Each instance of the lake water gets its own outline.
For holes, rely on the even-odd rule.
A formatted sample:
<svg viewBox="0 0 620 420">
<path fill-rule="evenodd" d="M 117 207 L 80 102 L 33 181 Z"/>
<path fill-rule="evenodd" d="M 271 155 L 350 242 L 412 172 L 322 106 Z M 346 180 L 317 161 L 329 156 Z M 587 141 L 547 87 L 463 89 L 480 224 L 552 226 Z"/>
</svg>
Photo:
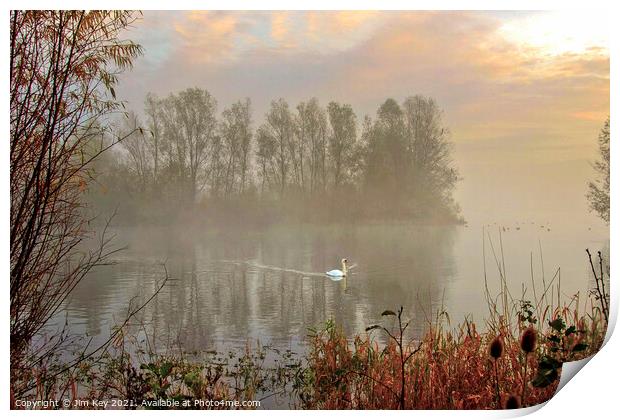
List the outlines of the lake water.
<svg viewBox="0 0 620 420">
<path fill-rule="evenodd" d="M 132 328 L 157 338 L 159 348 L 182 348 L 186 350 L 224 350 L 257 342 L 295 349 L 301 346 L 310 328 L 323 325 L 327 319 L 334 319 L 350 335 L 363 332 L 367 326 L 381 321 L 381 311 L 404 306 L 407 318 L 412 319 L 411 335 L 419 335 L 428 321 L 443 305 L 455 325 L 468 315 L 480 322 L 488 311 L 483 291 L 485 266 L 492 294 L 498 290 L 499 276 L 493 250 L 499 259 L 503 248 L 507 281 L 513 293 L 520 296 L 523 284 L 531 292 L 531 272 L 541 288 L 543 271 L 548 283 L 560 266 L 562 299 L 568 299 L 578 291 L 585 300 L 591 279 L 584 248 L 599 250 L 608 247 L 608 229 L 600 224 L 561 227 L 533 221 L 522 221 L 500 226 L 492 223 L 463 226 L 421 226 L 407 223 L 397 224 L 275 226 L 266 229 L 252 230 L 231 227 L 215 229 L 183 228 L 116 228 L 114 243 L 128 248 L 115 255 L 115 264 L 96 269 L 77 287 L 66 305 L 66 315 L 73 333 L 94 337 L 93 345 L 108 336 L 112 326 L 122 320 L 133 296 L 134 306 L 153 294 L 164 278 L 164 262 L 170 278 L 164 288 L 141 313 Z M 334 281 L 320 273 L 339 267 L 343 256 L 354 266 L 347 280 Z M 485 245 L 486 265 L 483 261 L 483 225 L 487 236 Z"/>
</svg>

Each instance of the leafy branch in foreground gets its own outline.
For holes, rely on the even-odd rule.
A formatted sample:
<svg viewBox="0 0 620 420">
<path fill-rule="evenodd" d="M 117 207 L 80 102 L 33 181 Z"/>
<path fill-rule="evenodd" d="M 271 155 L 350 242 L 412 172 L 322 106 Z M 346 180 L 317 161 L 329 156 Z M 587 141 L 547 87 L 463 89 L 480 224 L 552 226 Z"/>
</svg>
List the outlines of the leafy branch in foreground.
<svg viewBox="0 0 620 420">
<path fill-rule="evenodd" d="M 123 104 L 117 100 L 114 88 L 119 73 L 130 68 L 134 59 L 142 53 L 142 48 L 133 42 L 118 39 L 119 35 L 137 19 L 134 13 L 121 11 L 12 11 L 10 18 L 10 296 L 11 381 L 16 387 L 31 361 L 51 350 L 33 347 L 33 339 L 58 311 L 69 294 L 94 266 L 104 264 L 111 251 L 109 238 L 103 236 L 95 250 L 84 249 L 84 243 L 95 236 L 89 229 L 90 220 L 85 216 L 84 194 L 91 179 L 87 166 L 107 149 L 95 146 L 107 131 L 100 123 L 108 115 L 121 109 Z"/>
</svg>

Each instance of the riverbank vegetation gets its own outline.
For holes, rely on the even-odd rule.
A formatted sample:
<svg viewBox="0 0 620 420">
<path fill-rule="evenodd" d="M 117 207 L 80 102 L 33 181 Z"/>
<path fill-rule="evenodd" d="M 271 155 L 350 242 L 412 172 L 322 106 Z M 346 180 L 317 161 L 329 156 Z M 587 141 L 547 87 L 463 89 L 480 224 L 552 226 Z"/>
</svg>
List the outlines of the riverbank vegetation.
<svg viewBox="0 0 620 420">
<path fill-rule="evenodd" d="M 595 281 L 590 296 L 583 303 L 577 295 L 567 304 L 550 303 L 553 280 L 535 301 L 513 298 L 506 288 L 493 298 L 488 295 L 489 313 L 482 328 L 468 318 L 453 327 L 446 311 L 440 307 L 419 338 L 410 337 L 407 333 L 409 326 L 404 308 L 382 312 L 383 323 L 369 326 L 364 333 L 349 338 L 331 321 L 308 333 L 305 354 L 249 343 L 244 351 L 186 353 L 178 349 L 157 350 L 155 337 L 149 338 L 144 329 L 123 326 L 114 331 L 113 338 L 101 352 L 90 355 L 68 369 L 61 364 L 41 365 L 29 371 L 30 391 L 20 396 L 40 400 L 58 399 L 123 401 L 122 409 L 149 409 L 160 406 L 169 407 L 172 400 L 184 408 L 258 408 L 241 406 L 241 401 L 258 401 L 282 408 L 327 409 L 511 409 L 535 405 L 547 401 L 556 391 L 563 363 L 594 355 L 603 343 L 607 326 L 609 296 L 606 292 L 604 275 L 607 267 L 600 253 L 592 265 Z M 196 406 L 196 400 L 239 401 L 238 405 L 212 407 Z"/>
</svg>

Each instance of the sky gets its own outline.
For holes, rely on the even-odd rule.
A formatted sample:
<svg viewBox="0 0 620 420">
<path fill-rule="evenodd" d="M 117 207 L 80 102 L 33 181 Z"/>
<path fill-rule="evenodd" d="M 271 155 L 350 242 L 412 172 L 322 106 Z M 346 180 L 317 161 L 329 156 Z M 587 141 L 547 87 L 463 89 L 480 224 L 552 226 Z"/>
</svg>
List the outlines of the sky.
<svg viewBox="0 0 620 420">
<path fill-rule="evenodd" d="M 454 161 L 463 178 L 455 193 L 467 220 L 508 222 L 515 219 L 562 219 L 574 223 L 590 223 L 585 195 L 588 181 L 594 175 L 590 164 L 597 158 L 596 138 L 609 112 L 609 66 L 608 29 L 596 12 L 572 11 L 525 11 L 403 12 L 349 11 L 337 12 L 147 11 L 125 36 L 141 44 L 145 50 L 130 73 L 123 74 L 118 92 L 131 109 L 140 110 L 147 92 L 163 96 L 191 86 L 205 88 L 218 99 L 219 110 L 246 96 L 252 100 L 254 127 L 260 126 L 271 100 L 283 97 L 292 105 L 315 96 L 324 104 L 332 100 L 351 103 L 361 121 L 366 114 L 373 118 L 379 105 L 389 97 L 402 101 L 409 95 L 421 94 L 435 98 L 441 108 L 454 145 Z"/>
</svg>

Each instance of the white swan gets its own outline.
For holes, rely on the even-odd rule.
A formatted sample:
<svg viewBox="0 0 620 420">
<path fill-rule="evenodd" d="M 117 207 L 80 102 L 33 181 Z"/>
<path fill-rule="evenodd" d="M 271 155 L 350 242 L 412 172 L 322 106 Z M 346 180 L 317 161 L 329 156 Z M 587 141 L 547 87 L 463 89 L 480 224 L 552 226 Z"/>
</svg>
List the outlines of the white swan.
<svg viewBox="0 0 620 420">
<path fill-rule="evenodd" d="M 346 258 L 341 259 L 342 266 L 342 270 L 334 269 L 327 272 L 326 273 L 327 276 L 334 278 L 339 278 L 346 277 L 348 272 L 347 267 L 347 262 L 348 262 Z"/>
</svg>

